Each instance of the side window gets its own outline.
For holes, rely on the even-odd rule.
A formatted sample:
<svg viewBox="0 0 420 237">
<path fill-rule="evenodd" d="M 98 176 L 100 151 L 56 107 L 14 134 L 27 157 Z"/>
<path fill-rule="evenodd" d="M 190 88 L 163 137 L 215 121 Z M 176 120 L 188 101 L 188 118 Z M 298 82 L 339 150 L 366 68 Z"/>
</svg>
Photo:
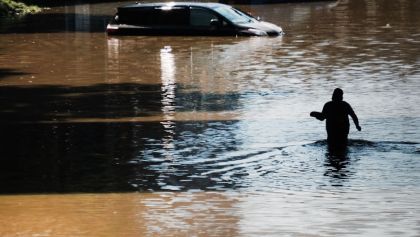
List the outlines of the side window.
<svg viewBox="0 0 420 237">
<path fill-rule="evenodd" d="M 216 15 L 212 12 L 208 10 L 199 8 L 191 8 L 190 11 L 190 25 L 195 26 L 206 26 L 210 27 L 212 18 L 213 19 L 219 19 L 217 15 Z"/>
<path fill-rule="evenodd" d="M 134 10 L 130 9 L 120 11 L 118 15 L 118 22 L 122 24 L 136 25 L 140 25 L 144 26 L 153 25 L 153 19 L 155 14 L 153 13 L 153 9 L 149 9 L 145 8 L 145 9 Z"/>
<path fill-rule="evenodd" d="M 156 9 L 155 18 L 154 20 L 156 25 L 172 26 L 177 26 L 188 25 L 188 9 L 184 8 L 173 8 L 169 10 L 167 10 L 163 8 L 159 9 Z"/>
<path fill-rule="evenodd" d="M 124 24 L 136 25 L 143 26 L 175 26 L 188 25 L 189 21 L 188 14 L 188 9 L 184 8 L 173 8 L 169 9 L 157 8 L 143 8 L 145 9 L 131 10 L 126 10 L 120 13 L 118 17 L 118 22 Z"/>
</svg>

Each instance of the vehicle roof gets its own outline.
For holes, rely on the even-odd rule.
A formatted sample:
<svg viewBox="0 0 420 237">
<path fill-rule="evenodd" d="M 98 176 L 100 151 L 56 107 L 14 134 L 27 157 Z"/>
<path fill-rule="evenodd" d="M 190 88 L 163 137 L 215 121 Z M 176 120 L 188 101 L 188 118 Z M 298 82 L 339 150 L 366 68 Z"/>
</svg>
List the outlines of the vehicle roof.
<svg viewBox="0 0 420 237">
<path fill-rule="evenodd" d="M 196 7 L 206 7 L 211 8 L 223 6 L 227 6 L 229 5 L 213 2 L 152 2 L 148 3 L 136 2 L 136 3 L 125 5 L 117 8 L 120 9 L 129 9 L 133 8 L 152 7 L 161 7 L 165 6 L 172 7 L 178 7 L 182 6 L 189 7 L 189 6 Z"/>
</svg>

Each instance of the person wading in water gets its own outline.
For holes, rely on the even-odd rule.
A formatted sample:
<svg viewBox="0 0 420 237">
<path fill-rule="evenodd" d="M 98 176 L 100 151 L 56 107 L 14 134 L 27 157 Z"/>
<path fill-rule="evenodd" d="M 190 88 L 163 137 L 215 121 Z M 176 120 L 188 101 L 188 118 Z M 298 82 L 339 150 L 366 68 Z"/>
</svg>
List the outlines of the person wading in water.
<svg viewBox="0 0 420 237">
<path fill-rule="evenodd" d="M 322 121 L 326 118 L 326 128 L 328 137 L 327 141 L 330 148 L 345 148 L 347 144 L 349 129 L 350 125 L 348 116 L 351 116 L 356 127 L 358 131 L 361 131 L 361 128 L 359 124 L 358 118 L 352 108 L 347 102 L 343 101 L 343 92 L 340 88 L 336 88 L 333 93 L 332 97 L 332 101 L 327 102 L 324 106 L 322 112 L 316 112 L 314 111 L 310 113 L 310 116 Z"/>
</svg>

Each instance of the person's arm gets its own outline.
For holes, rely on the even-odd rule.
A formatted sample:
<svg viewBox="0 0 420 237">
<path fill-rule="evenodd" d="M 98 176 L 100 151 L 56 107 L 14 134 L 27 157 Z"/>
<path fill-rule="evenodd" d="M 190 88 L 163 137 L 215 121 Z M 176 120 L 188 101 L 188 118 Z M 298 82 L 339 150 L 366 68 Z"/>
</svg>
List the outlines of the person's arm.
<svg viewBox="0 0 420 237">
<path fill-rule="evenodd" d="M 319 120 L 322 121 L 326 118 L 325 117 L 321 112 L 313 111 L 310 113 L 311 118 L 312 117 L 314 117 Z"/>
<path fill-rule="evenodd" d="M 361 131 L 361 127 L 360 127 L 358 118 L 351 106 L 349 104 L 349 114 L 351 117 L 358 131 Z"/>
<path fill-rule="evenodd" d="M 319 120 L 322 121 L 326 119 L 325 113 L 326 107 L 325 109 L 326 105 L 324 105 L 323 110 L 324 111 L 320 112 L 314 111 L 309 114 L 311 115 L 309 116 L 314 117 Z"/>
</svg>

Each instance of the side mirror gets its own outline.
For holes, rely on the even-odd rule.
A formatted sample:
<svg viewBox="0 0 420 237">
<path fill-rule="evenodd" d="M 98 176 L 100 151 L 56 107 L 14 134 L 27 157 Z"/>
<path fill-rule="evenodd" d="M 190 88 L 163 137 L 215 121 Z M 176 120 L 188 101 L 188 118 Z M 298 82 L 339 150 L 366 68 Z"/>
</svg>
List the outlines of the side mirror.
<svg viewBox="0 0 420 237">
<path fill-rule="evenodd" d="M 213 28 L 217 28 L 221 27 L 221 22 L 218 20 L 220 19 L 214 18 L 210 20 L 210 26 Z"/>
<path fill-rule="evenodd" d="M 256 19 L 257 21 L 261 21 L 262 20 L 260 16 L 256 16 L 256 17 L 251 14 L 250 12 L 246 12 L 245 14 L 252 18 Z"/>
</svg>

